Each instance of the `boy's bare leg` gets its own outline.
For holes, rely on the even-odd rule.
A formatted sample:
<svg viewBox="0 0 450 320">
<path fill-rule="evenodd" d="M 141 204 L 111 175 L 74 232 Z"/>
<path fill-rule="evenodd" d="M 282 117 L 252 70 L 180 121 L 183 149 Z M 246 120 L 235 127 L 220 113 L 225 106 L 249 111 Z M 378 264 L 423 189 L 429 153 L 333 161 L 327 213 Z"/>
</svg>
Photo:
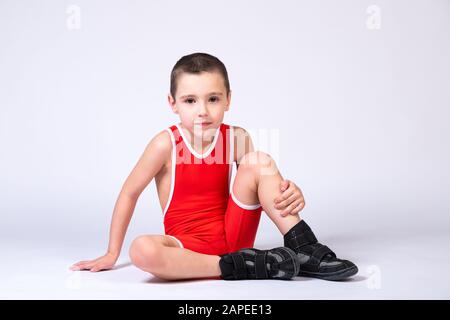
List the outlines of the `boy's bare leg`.
<svg viewBox="0 0 450 320">
<path fill-rule="evenodd" d="M 280 183 L 283 179 L 272 157 L 264 152 L 257 151 L 248 153 L 241 158 L 233 186 L 233 192 L 240 202 L 247 204 L 261 203 L 263 209 L 279 230 L 283 235 L 289 231 L 292 227 L 302 220 L 298 214 L 293 215 L 289 214 L 283 218 L 280 214 L 282 210 L 276 209 L 274 199 L 281 195 L 280 187 Z"/>
<path fill-rule="evenodd" d="M 202 254 L 179 247 L 176 241 L 171 237 L 159 235 L 151 235 L 137 237 L 133 242 L 130 249 L 130 256 L 133 263 L 139 268 L 163 279 L 172 280 L 218 277 L 222 274 L 219 264 L 220 256 Z M 269 155 L 262 152 L 252 152 L 245 155 L 239 165 L 233 186 L 233 193 L 240 201 L 246 204 L 254 204 L 260 202 L 264 210 L 275 224 L 283 235 L 301 220 L 298 214 L 284 217 L 280 216 L 281 210 L 275 208 L 274 199 L 281 194 L 279 187 L 283 179 L 274 161 Z"/>
<path fill-rule="evenodd" d="M 221 273 L 219 265 L 220 256 L 201 254 L 191 250 L 179 247 L 177 242 L 173 238 L 163 235 L 144 235 L 137 238 L 133 241 L 129 252 L 131 260 L 138 268 L 150 273 L 159 278 L 167 280 L 179 280 L 183 279 L 219 277 Z"/>
<path fill-rule="evenodd" d="M 298 275 L 318 278 L 328 280 L 340 280 L 345 279 L 357 273 L 358 269 L 354 263 L 348 260 L 338 259 L 333 251 L 318 242 L 309 226 L 300 218 L 298 214 L 293 215 L 289 214 L 283 218 L 280 214 L 281 210 L 275 208 L 274 199 L 281 195 L 280 186 L 280 182 L 283 180 L 276 166 L 275 162 L 268 154 L 261 152 L 252 152 L 245 155 L 240 163 L 233 187 L 233 193 L 237 199 L 245 204 L 254 204 L 260 202 L 264 210 L 277 227 L 282 234 L 284 239 L 284 244 L 295 251 L 299 257 L 300 265 L 300 271 Z M 295 236 L 299 234 L 308 234 L 308 236 L 299 239 Z M 294 245 L 291 241 L 295 238 Z"/>
<path fill-rule="evenodd" d="M 248 267 L 246 262 L 243 268 L 250 268 L 253 271 L 246 270 L 243 275 L 242 265 L 237 268 L 233 258 L 229 255 L 221 256 L 201 254 L 188 249 L 180 248 L 174 239 L 167 236 L 148 235 L 139 237 L 134 240 L 130 249 L 130 256 L 132 261 L 137 267 L 162 279 L 169 280 L 174 280 L 204 278 L 223 279 L 227 280 L 264 278 L 265 279 L 290 279 L 298 274 L 299 264 L 293 256 L 278 248 L 267 250 L 268 255 L 273 260 L 258 261 L 256 255 L 261 253 L 251 249 L 240 253 L 243 260 L 253 262 L 253 267 Z M 273 262 L 279 263 L 278 257 L 281 257 L 285 263 L 275 269 L 268 267 Z M 261 269 L 257 267 L 258 263 L 263 265 L 267 270 L 266 274 L 257 274 Z M 277 258 L 273 258 L 276 253 Z"/>
</svg>

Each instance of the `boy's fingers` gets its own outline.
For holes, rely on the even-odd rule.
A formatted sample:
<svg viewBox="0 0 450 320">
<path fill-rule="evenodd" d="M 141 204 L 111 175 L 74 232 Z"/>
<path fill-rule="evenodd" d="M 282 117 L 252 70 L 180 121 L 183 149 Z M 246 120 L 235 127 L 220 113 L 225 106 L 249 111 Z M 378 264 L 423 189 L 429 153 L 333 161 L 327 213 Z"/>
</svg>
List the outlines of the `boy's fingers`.
<svg viewBox="0 0 450 320">
<path fill-rule="evenodd" d="M 70 266 L 71 271 L 72 270 L 76 270 L 75 271 L 81 270 L 81 264 L 78 264 Z"/>
<path fill-rule="evenodd" d="M 279 204 L 286 200 L 294 194 L 295 190 L 289 189 L 288 189 L 280 196 L 276 198 L 275 199 L 275 203 Z"/>
<path fill-rule="evenodd" d="M 291 211 L 295 209 L 301 202 L 301 200 L 297 200 L 295 201 L 289 205 L 288 206 L 286 209 L 282 211 L 281 215 L 284 217 L 291 213 Z"/>
<path fill-rule="evenodd" d="M 98 264 L 94 265 L 91 269 L 92 272 L 94 272 L 99 270 L 104 266 L 101 264 Z"/>
<path fill-rule="evenodd" d="M 298 214 L 304 207 L 305 203 L 303 202 L 301 202 L 296 208 L 291 211 L 292 216 L 294 214 Z"/>
<path fill-rule="evenodd" d="M 106 266 L 102 264 L 100 265 L 95 265 L 91 270 L 91 272 L 97 272 L 105 269 Z"/>
<path fill-rule="evenodd" d="M 80 264 L 80 265 L 73 267 L 77 269 L 75 270 L 84 270 L 85 269 L 85 265 L 84 264 Z"/>
<path fill-rule="evenodd" d="M 92 260 L 81 261 L 73 265 L 72 265 L 71 269 L 74 270 L 83 270 L 90 269 L 101 259 L 99 258 Z"/>
<path fill-rule="evenodd" d="M 283 190 L 281 195 L 276 197 L 274 200 L 275 204 L 276 203 L 280 202 L 286 199 L 285 198 L 284 192 Z"/>
<path fill-rule="evenodd" d="M 96 260 L 90 260 L 82 261 L 74 265 L 83 265 L 96 263 L 98 259 L 94 259 Z"/>
<path fill-rule="evenodd" d="M 96 263 L 92 262 L 90 263 L 86 263 L 79 266 L 80 269 L 81 267 L 81 270 L 91 269 L 95 264 Z"/>
<path fill-rule="evenodd" d="M 85 267 L 86 263 L 79 263 L 74 265 L 70 268 L 73 268 L 79 270 L 83 269 Z"/>
<path fill-rule="evenodd" d="M 290 184 L 289 180 L 282 180 L 280 184 L 281 191 L 285 191 L 289 186 Z"/>
<path fill-rule="evenodd" d="M 298 195 L 294 192 L 288 197 L 288 198 L 276 204 L 275 203 L 275 208 L 279 209 L 283 209 L 288 205 L 294 202 Z"/>
<path fill-rule="evenodd" d="M 290 188 L 283 193 L 283 197 L 285 200 L 290 198 L 294 193 L 295 195 L 295 189 L 291 188 Z"/>
</svg>

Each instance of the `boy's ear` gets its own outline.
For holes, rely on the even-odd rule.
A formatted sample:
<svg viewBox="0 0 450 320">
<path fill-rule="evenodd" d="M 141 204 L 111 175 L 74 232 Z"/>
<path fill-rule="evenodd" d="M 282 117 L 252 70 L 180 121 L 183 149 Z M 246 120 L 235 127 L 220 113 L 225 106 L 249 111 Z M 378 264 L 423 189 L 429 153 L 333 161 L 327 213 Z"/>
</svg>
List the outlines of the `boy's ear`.
<svg viewBox="0 0 450 320">
<path fill-rule="evenodd" d="M 168 102 L 172 110 L 175 114 L 178 114 L 178 108 L 177 108 L 175 99 L 172 97 L 170 93 L 168 95 Z"/>
<path fill-rule="evenodd" d="M 228 111 L 230 106 L 231 100 L 231 90 L 230 90 L 227 96 L 227 102 L 228 102 L 225 108 L 225 111 Z"/>
</svg>

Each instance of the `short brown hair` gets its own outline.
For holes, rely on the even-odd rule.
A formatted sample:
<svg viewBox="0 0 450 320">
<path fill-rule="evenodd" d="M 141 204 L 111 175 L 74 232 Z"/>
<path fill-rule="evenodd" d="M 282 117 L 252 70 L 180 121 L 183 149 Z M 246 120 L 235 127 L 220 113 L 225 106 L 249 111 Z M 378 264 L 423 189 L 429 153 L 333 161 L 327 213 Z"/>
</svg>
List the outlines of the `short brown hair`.
<svg viewBox="0 0 450 320">
<path fill-rule="evenodd" d="M 170 93 L 175 100 L 175 96 L 177 89 L 177 80 L 180 74 L 185 73 L 189 73 L 198 74 L 202 72 L 211 72 L 215 71 L 219 72 L 222 76 L 224 80 L 224 84 L 226 89 L 226 94 L 228 95 L 230 91 L 230 87 L 228 75 L 225 65 L 216 57 L 206 53 L 195 53 L 184 56 L 178 60 L 173 68 L 171 73 L 170 86 Z"/>
</svg>

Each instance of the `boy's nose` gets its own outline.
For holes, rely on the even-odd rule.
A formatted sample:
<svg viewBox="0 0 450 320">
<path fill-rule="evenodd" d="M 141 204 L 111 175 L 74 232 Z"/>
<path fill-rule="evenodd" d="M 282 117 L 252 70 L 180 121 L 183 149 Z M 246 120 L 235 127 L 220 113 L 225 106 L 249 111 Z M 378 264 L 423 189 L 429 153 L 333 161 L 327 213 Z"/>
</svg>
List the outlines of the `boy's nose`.
<svg viewBox="0 0 450 320">
<path fill-rule="evenodd" d="M 202 103 L 199 103 L 199 109 L 198 111 L 199 115 L 207 115 L 207 111 L 206 104 Z"/>
</svg>

